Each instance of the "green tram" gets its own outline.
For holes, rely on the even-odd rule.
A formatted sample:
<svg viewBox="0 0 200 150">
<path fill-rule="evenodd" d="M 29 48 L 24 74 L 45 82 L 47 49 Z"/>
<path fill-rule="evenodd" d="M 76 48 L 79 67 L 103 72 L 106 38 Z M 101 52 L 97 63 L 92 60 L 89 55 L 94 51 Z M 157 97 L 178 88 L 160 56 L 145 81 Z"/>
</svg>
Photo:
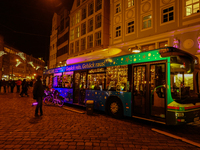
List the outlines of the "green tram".
<svg viewBox="0 0 200 150">
<path fill-rule="evenodd" d="M 65 103 L 76 105 L 86 106 L 86 100 L 94 100 L 94 109 L 104 111 L 113 117 L 119 118 L 120 117 L 126 116 L 138 118 L 169 125 L 179 125 L 197 121 L 199 120 L 200 112 L 200 71 L 198 67 L 199 62 L 197 57 L 182 50 L 171 47 L 163 48 L 144 52 L 105 59 L 95 61 L 91 61 L 69 65 L 44 71 L 44 79 L 47 85 L 50 85 L 53 89 L 58 90 L 65 99 Z"/>
</svg>

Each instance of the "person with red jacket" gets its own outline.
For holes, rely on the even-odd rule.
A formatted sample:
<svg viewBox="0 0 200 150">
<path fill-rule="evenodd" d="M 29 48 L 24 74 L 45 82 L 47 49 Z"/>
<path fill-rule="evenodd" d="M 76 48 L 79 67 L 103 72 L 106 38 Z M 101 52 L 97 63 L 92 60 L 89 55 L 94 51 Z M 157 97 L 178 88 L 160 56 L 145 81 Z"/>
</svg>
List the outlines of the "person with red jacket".
<svg viewBox="0 0 200 150">
<path fill-rule="evenodd" d="M 16 82 L 17 88 L 17 93 L 21 92 L 20 91 L 20 89 L 21 83 L 22 83 L 20 79 L 19 78 Z"/>
</svg>

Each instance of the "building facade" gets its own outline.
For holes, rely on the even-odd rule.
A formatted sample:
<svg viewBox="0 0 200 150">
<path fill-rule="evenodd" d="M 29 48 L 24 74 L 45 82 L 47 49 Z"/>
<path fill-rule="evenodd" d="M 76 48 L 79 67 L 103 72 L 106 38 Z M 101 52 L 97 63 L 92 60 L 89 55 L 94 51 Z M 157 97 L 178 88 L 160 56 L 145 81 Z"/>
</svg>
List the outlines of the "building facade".
<svg viewBox="0 0 200 150">
<path fill-rule="evenodd" d="M 70 19 L 69 27 L 64 25 L 64 31 L 63 29 L 58 36 L 60 38 L 69 33 L 69 39 L 57 46 L 58 49 L 64 49 L 68 42 L 69 49 L 64 53 L 57 54 L 57 67 L 84 61 L 93 60 L 133 53 L 135 50 L 142 51 L 146 51 L 163 47 L 172 46 L 181 49 L 198 56 L 199 58 L 200 50 L 200 15 L 199 11 L 200 5 L 200 0 L 108 0 L 75 0 L 69 15 Z M 62 20 L 62 13 L 60 13 L 58 29 L 63 27 L 61 24 Z M 61 8 L 59 12 L 64 12 Z"/>
<path fill-rule="evenodd" d="M 55 12 L 52 19 L 52 29 L 50 37 L 50 45 L 49 60 L 49 69 L 54 68 L 56 67 L 57 49 L 57 35 L 58 31 L 57 33 L 58 20 L 58 16 Z"/>
<path fill-rule="evenodd" d="M 43 71 L 45 66 L 45 64 L 44 60 L 36 58 L 30 55 L 28 55 L 8 45 L 4 43 L 3 37 L 1 35 L 0 40 L 0 79 L 10 80 L 11 79 L 15 80 L 22 79 L 26 79 L 31 80 L 29 79 L 34 79 L 36 75 L 43 75 Z"/>
<path fill-rule="evenodd" d="M 142 51 L 146 51 L 159 48 L 168 46 L 172 46 L 186 51 L 195 55 L 199 55 L 200 43 L 200 15 L 199 11 L 200 5 L 200 0 L 110 0 L 110 18 L 112 18 L 110 24 L 110 36 L 111 34 L 110 43 L 110 47 L 118 47 L 125 51 L 130 53 L 134 50 L 138 49 Z"/>
</svg>

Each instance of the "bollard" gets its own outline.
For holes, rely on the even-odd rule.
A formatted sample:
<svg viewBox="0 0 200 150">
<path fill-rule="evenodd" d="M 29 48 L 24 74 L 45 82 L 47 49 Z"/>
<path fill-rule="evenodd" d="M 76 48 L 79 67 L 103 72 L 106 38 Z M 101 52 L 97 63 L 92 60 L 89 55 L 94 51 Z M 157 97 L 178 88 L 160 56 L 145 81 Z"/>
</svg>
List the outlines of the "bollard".
<svg viewBox="0 0 200 150">
<path fill-rule="evenodd" d="M 92 115 L 93 113 L 94 101 L 92 100 L 87 100 L 86 103 L 86 107 L 87 115 Z"/>
</svg>

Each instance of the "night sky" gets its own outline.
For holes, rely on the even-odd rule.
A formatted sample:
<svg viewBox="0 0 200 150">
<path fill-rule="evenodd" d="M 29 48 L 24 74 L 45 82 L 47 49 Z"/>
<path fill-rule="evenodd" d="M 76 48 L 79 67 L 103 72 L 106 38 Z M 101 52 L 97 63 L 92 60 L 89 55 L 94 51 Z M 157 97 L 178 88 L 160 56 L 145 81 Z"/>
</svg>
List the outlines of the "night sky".
<svg viewBox="0 0 200 150">
<path fill-rule="evenodd" d="M 44 60 L 47 61 L 49 56 L 49 48 L 51 29 L 51 23 L 54 11 L 54 0 L 0 0 L 0 34 L 4 36 L 4 41 L 9 45 L 17 49 L 30 55 L 32 54 L 33 57 L 43 57 Z"/>
</svg>

